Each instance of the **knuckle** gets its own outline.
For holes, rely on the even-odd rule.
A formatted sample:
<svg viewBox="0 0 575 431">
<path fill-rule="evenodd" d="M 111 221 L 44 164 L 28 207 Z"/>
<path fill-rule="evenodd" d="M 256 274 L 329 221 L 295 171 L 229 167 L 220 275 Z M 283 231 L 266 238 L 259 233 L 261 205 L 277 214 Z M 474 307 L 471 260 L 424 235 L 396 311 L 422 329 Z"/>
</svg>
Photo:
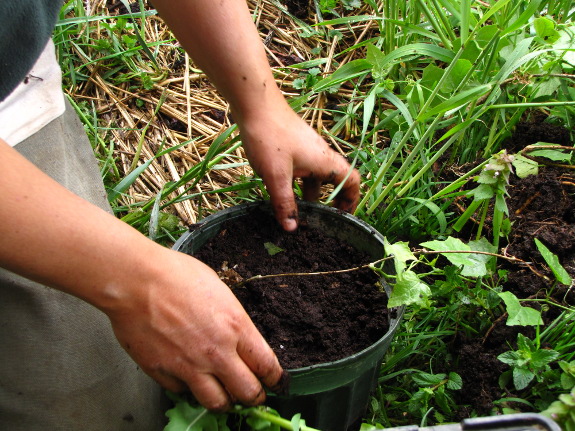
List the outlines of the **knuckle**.
<svg viewBox="0 0 575 431">
<path fill-rule="evenodd" d="M 263 388 L 260 384 L 254 384 L 244 389 L 244 393 L 241 399 L 245 404 L 252 405 L 262 404 L 265 400 L 265 392 Z"/>
<path fill-rule="evenodd" d="M 207 400 L 202 403 L 206 409 L 207 409 L 214 412 L 222 412 L 227 411 L 230 405 L 229 400 L 226 398 L 218 398 L 216 399 Z"/>
</svg>

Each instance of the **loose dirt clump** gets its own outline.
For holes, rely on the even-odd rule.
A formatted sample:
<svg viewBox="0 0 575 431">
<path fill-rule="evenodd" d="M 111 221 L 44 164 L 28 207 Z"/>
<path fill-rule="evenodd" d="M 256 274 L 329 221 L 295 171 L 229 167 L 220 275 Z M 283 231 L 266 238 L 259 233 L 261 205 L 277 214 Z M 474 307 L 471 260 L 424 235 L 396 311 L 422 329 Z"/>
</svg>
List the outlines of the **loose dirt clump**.
<svg viewBox="0 0 575 431">
<path fill-rule="evenodd" d="M 371 270 L 366 268 L 351 272 L 326 275 L 287 277 L 276 277 L 245 282 L 250 277 L 269 274 L 324 272 L 357 267 L 369 263 L 372 259 L 349 245 L 333 238 L 327 237 L 317 230 L 306 226 L 305 220 L 300 220 L 300 226 L 295 233 L 286 233 L 269 214 L 255 210 L 248 217 L 228 222 L 217 236 L 204 245 L 195 256 L 216 270 L 231 288 L 278 357 L 283 367 L 289 369 L 341 359 L 364 349 L 380 339 L 389 329 L 386 295 L 377 286 L 378 276 Z"/>
</svg>

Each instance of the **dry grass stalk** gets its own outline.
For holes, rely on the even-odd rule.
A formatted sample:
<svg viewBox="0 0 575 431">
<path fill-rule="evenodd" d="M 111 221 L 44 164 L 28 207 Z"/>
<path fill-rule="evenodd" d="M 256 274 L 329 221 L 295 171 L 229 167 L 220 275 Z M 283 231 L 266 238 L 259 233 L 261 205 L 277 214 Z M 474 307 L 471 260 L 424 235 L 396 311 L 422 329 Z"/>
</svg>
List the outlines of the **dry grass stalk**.
<svg viewBox="0 0 575 431">
<path fill-rule="evenodd" d="M 121 83 L 117 80 L 103 78 L 108 68 L 105 61 L 90 62 L 104 56 L 94 48 L 77 53 L 78 58 L 85 58 L 84 64 L 74 65 L 78 68 L 83 66 L 91 78 L 72 89 L 71 95 L 77 102 L 86 101 L 95 105 L 103 142 L 115 141 L 114 156 L 120 179 L 129 173 L 145 128 L 148 124 L 136 165 L 143 163 L 156 154 L 162 141 L 168 146 L 175 146 L 192 139 L 191 143 L 155 160 L 133 185 L 122 199 L 122 204 L 129 205 L 154 199 L 165 184 L 179 180 L 185 172 L 203 159 L 214 139 L 233 124 L 229 115 L 229 107 L 203 74 L 183 52 L 161 19 L 155 15 L 146 19 L 145 40 L 156 53 L 156 60 L 161 70 L 154 70 L 150 61 L 142 54 L 141 59 L 134 56 L 129 60 L 155 80 L 153 88 L 146 90 L 138 82 L 138 78 Z M 278 83 L 287 97 L 299 96 L 299 92 L 293 88 L 293 81 L 300 76 L 300 71 L 289 66 L 295 63 L 318 58 L 317 47 L 321 49 L 320 57 L 327 58 L 321 72 L 326 75 L 353 58 L 355 50 L 340 58 L 337 53 L 369 37 L 376 29 L 371 22 L 337 28 L 341 35 L 324 39 L 319 36 L 303 37 L 300 27 L 274 0 L 252 0 L 248 2 L 264 44 Z M 233 184 L 238 177 L 249 177 L 253 175 L 248 165 L 210 171 L 191 193 L 212 191 Z M 322 112 L 327 103 L 325 95 L 312 97 L 301 115 L 325 137 L 333 122 L 330 115 Z M 196 223 L 198 214 L 198 198 L 174 204 L 171 210 L 186 224 Z M 120 2 L 101 0 L 88 0 L 85 7 L 94 15 L 115 15 L 122 6 Z M 224 203 L 216 193 L 202 196 L 201 206 L 210 211 L 222 208 Z M 97 20 L 89 29 L 92 41 L 108 38 L 107 30 Z M 227 157 L 222 163 L 236 163 L 245 159 L 242 150 L 238 148 L 233 158 Z M 337 99 L 341 101 L 352 97 L 352 93 L 343 88 Z M 153 115 L 163 93 L 166 97 L 158 115 Z M 333 138 L 329 140 L 339 152 L 346 153 Z M 341 137 L 350 138 L 353 130 L 343 130 Z M 307 25 L 314 24 L 316 19 L 310 16 L 306 21 Z M 184 194 L 184 186 L 177 191 Z M 104 147 L 96 150 L 105 153 Z"/>
</svg>

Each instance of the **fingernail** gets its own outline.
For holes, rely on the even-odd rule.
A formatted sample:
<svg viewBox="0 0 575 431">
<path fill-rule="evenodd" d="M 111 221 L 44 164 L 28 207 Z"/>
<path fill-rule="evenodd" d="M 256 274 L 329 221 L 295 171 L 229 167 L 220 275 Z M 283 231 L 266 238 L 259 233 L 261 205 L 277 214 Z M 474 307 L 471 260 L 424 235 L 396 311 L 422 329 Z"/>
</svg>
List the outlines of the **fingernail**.
<svg viewBox="0 0 575 431">
<path fill-rule="evenodd" d="M 297 229 L 297 223 L 295 219 L 291 218 L 285 218 L 282 223 L 284 230 L 289 231 L 293 231 Z"/>
</svg>

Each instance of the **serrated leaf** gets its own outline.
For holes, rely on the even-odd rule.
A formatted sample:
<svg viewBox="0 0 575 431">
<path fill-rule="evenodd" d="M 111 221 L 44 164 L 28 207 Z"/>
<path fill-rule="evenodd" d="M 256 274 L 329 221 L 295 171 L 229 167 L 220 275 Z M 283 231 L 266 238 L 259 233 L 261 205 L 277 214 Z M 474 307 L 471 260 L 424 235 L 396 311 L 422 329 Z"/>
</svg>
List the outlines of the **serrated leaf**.
<svg viewBox="0 0 575 431">
<path fill-rule="evenodd" d="M 539 239 L 535 238 L 535 242 L 538 249 L 544 259 L 559 282 L 566 285 L 571 285 L 572 279 L 565 269 L 560 263 L 558 257 L 549 250 Z"/>
<path fill-rule="evenodd" d="M 537 369 L 541 368 L 550 363 L 556 360 L 560 355 L 558 351 L 547 349 L 541 349 L 536 351 L 532 354 L 530 363 L 533 368 Z"/>
<path fill-rule="evenodd" d="M 525 178 L 530 175 L 537 175 L 539 171 L 539 167 L 538 163 L 519 154 L 516 154 L 513 162 L 512 163 L 515 170 L 516 175 L 520 178 Z"/>
<path fill-rule="evenodd" d="M 432 294 L 429 286 L 421 281 L 413 271 L 407 270 L 398 276 L 396 284 L 394 286 L 388 302 L 388 307 L 390 308 L 418 303 L 419 304 L 425 305 L 428 297 Z"/>
<path fill-rule="evenodd" d="M 368 44 L 366 48 L 366 58 L 368 62 L 372 65 L 372 73 L 375 79 L 380 79 L 386 76 L 387 72 L 389 68 L 389 64 L 385 62 L 385 54 L 378 48 L 372 44 Z"/>
<path fill-rule="evenodd" d="M 519 356 L 516 352 L 512 351 L 508 351 L 498 355 L 497 359 L 502 362 L 508 365 L 514 366 L 517 362 L 519 358 Z"/>
<path fill-rule="evenodd" d="M 507 324 L 509 326 L 531 326 L 542 325 L 543 323 L 540 312 L 539 311 L 529 307 L 523 307 L 516 296 L 510 292 L 501 292 L 497 294 L 501 297 L 505 304 L 508 315 Z"/>
<path fill-rule="evenodd" d="M 487 184 L 479 184 L 479 186 L 474 189 L 470 190 L 466 195 L 473 196 L 474 200 L 478 201 L 491 199 L 495 194 L 493 189 L 494 188 Z"/>
<path fill-rule="evenodd" d="M 508 208 L 505 200 L 503 195 L 502 194 L 498 194 L 496 195 L 495 204 L 495 210 L 499 211 L 504 214 L 508 215 Z"/>
<path fill-rule="evenodd" d="M 527 387 L 532 380 L 535 376 L 535 374 L 527 369 L 517 367 L 513 369 L 513 379 L 514 385 L 517 390 L 521 390 Z"/>
<path fill-rule="evenodd" d="M 422 372 L 412 375 L 412 379 L 417 385 L 426 387 L 427 386 L 434 386 L 440 384 L 446 378 L 446 374 L 432 374 Z"/>
<path fill-rule="evenodd" d="M 440 409 L 446 413 L 451 413 L 451 409 L 449 405 L 449 397 L 445 392 L 443 386 L 439 388 L 438 388 L 435 393 L 435 400 L 440 408 Z"/>
<path fill-rule="evenodd" d="M 452 390 L 458 390 L 462 388 L 463 387 L 463 383 L 462 379 L 460 375 L 454 372 L 450 372 L 448 378 L 447 387 Z"/>
<path fill-rule="evenodd" d="M 285 250 L 278 246 L 270 242 L 266 242 L 265 241 L 264 246 L 266 249 L 266 250 L 270 256 L 273 256 L 281 252 L 285 251 Z"/>
</svg>

